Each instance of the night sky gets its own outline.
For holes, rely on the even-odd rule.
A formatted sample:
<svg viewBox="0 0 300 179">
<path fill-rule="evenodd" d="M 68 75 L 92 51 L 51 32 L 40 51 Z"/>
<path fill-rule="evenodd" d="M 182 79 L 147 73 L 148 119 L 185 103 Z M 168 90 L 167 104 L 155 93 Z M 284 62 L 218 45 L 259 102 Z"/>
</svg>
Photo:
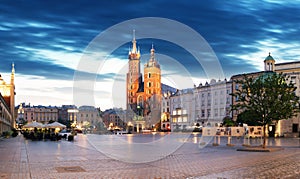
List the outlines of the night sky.
<svg viewBox="0 0 300 179">
<path fill-rule="evenodd" d="M 92 94 L 94 99 L 87 98 L 82 104 L 93 105 L 104 109 L 112 107 L 125 107 L 125 75 L 127 68 L 127 57 L 134 31 L 142 55 L 141 62 L 142 67 L 149 58 L 150 49 L 153 44 L 157 54 L 157 60 L 161 65 L 163 82 L 178 88 L 188 88 L 212 78 L 221 79 L 230 79 L 231 75 L 263 70 L 263 61 L 270 51 L 277 63 L 300 60 L 300 1 L 280 1 L 274 0 L 260 1 L 221 1 L 217 0 L 197 1 L 182 1 L 176 0 L 168 1 L 154 0 L 141 2 L 135 1 L 53 1 L 7 0 L 0 3 L 0 39 L 1 59 L 0 72 L 8 83 L 12 62 L 16 66 L 16 104 L 23 102 L 39 105 L 53 105 L 74 104 L 73 97 L 74 91 Z M 199 40 L 188 31 L 171 27 L 172 22 L 180 23 L 193 31 L 203 38 L 202 44 L 207 45 L 211 48 L 210 55 L 198 44 Z M 80 84 L 84 88 L 73 88 L 75 80 L 84 80 Z M 163 18 L 157 23 L 153 23 L 146 17 Z M 209 68 L 202 64 L 211 61 L 218 61 Z M 202 54 L 201 59 L 194 58 L 193 52 Z M 183 84 L 177 81 L 185 81 L 186 77 L 191 79 L 192 83 L 187 82 Z M 173 42 L 163 38 L 168 36 L 179 41 Z M 110 33 L 110 28 L 126 23 Z M 137 20 L 144 25 L 133 24 Z M 86 68 L 80 64 L 91 66 Z"/>
</svg>

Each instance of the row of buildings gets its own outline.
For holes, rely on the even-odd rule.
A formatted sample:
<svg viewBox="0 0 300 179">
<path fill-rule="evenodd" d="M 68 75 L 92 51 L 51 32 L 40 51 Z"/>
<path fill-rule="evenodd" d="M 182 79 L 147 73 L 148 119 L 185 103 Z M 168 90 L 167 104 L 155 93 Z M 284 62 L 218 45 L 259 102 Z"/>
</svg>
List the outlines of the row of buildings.
<svg viewBox="0 0 300 179">
<path fill-rule="evenodd" d="M 92 106 L 83 106 L 77 107 L 74 105 L 63 105 L 59 107 L 55 106 L 31 106 L 30 104 L 26 105 L 25 103 L 22 103 L 16 107 L 17 114 L 16 122 L 21 125 L 28 122 L 36 121 L 41 123 L 46 124 L 52 121 L 59 121 L 66 124 L 68 123 L 74 123 L 75 126 L 80 129 L 84 128 L 87 129 L 92 129 L 97 127 L 99 123 L 102 123 L 101 113 L 100 109 Z"/>
<path fill-rule="evenodd" d="M 269 72 L 283 73 L 289 76 L 292 83 L 297 87 L 295 95 L 300 96 L 300 62 L 294 62 L 280 63 L 276 64 L 274 58 L 269 54 L 264 61 L 264 70 L 262 71 L 244 74 L 233 75 L 230 80 L 217 81 L 213 79 L 204 85 L 194 86 L 194 88 L 179 90 L 175 93 L 162 95 L 161 128 L 165 130 L 170 129 L 170 130 L 183 129 L 190 126 L 205 125 L 217 126 L 222 122 L 225 117 L 231 118 L 235 121 L 237 119 L 238 111 L 231 111 L 230 105 L 236 104 L 236 99 L 229 94 L 235 93 L 239 86 L 234 81 L 239 80 L 245 75 L 254 78 Z M 268 127 L 268 135 L 275 137 L 283 136 L 298 137 L 300 133 L 300 116 L 299 114 L 288 120 L 280 120 L 277 124 L 275 122 Z"/>
<path fill-rule="evenodd" d="M 46 123 L 50 121 L 67 121 L 76 122 L 77 127 L 96 126 L 97 123 L 104 123 L 108 129 L 114 129 L 127 130 L 131 128 L 137 132 L 147 129 L 154 129 L 159 125 L 160 129 L 167 131 L 187 130 L 196 126 L 219 126 L 225 117 L 237 120 L 237 113 L 231 111 L 231 105 L 237 102 L 230 94 L 235 92 L 239 87 L 235 82 L 235 80 L 242 78 L 244 74 L 233 75 L 230 79 L 218 80 L 212 79 L 208 82 L 186 89 L 176 89 L 161 83 L 161 70 L 160 65 L 155 56 L 155 51 L 153 45 L 150 51 L 150 58 L 144 65 L 144 72 L 141 71 L 140 62 L 141 55 L 134 35 L 132 42 L 132 47 L 129 51 L 128 56 L 128 72 L 126 78 L 126 109 L 110 109 L 103 112 L 101 118 L 100 113 L 100 109 L 90 106 L 82 106 L 78 108 L 72 105 L 65 105 L 58 107 L 33 106 L 22 104 L 15 108 L 14 100 L 15 94 L 15 87 L 14 80 L 15 72 L 14 65 L 12 65 L 11 80 L 9 84 L 5 82 L 0 75 L 0 133 L 4 132 L 16 126 L 15 121 L 24 121 L 28 122 L 35 121 Z M 290 80 L 294 83 L 297 88 L 296 93 L 300 97 L 300 62 L 276 63 L 270 53 L 264 60 L 264 71 L 245 74 L 252 77 L 256 77 L 265 73 L 270 72 L 282 73 L 290 76 Z M 300 129 L 300 114 L 288 120 L 283 120 L 273 124 L 268 127 L 270 136 L 298 136 Z"/>
<path fill-rule="evenodd" d="M 129 52 L 128 61 L 129 66 L 126 81 L 127 106 L 124 112 L 113 113 L 126 124 L 132 125 L 137 131 L 145 129 L 151 129 L 159 123 L 162 130 L 169 130 L 174 131 L 179 130 L 183 130 L 197 126 L 209 125 L 214 126 L 220 125 L 225 117 L 231 118 L 237 120 L 237 113 L 231 111 L 231 105 L 235 104 L 236 100 L 230 94 L 235 92 L 239 87 L 235 84 L 235 80 L 240 79 L 244 74 L 233 75 L 230 79 L 219 80 L 211 79 L 209 83 L 202 84 L 186 89 L 177 90 L 171 87 L 161 83 L 161 70 L 158 61 L 155 57 L 155 51 L 152 44 L 150 52 L 150 58 L 144 66 L 144 74 L 141 73 L 140 62 L 140 53 L 137 47 L 135 36 L 132 42 L 132 48 Z M 271 72 L 282 73 L 290 76 L 292 81 L 297 88 L 296 94 L 300 97 L 300 62 L 278 63 L 277 65 L 270 53 L 264 60 L 264 71 L 245 74 L 249 76 L 256 77 L 267 72 Z M 298 136 L 300 129 L 300 114 L 289 120 L 283 120 L 268 127 L 270 136 Z M 110 125 L 118 127 L 113 119 L 108 120 Z"/>
</svg>

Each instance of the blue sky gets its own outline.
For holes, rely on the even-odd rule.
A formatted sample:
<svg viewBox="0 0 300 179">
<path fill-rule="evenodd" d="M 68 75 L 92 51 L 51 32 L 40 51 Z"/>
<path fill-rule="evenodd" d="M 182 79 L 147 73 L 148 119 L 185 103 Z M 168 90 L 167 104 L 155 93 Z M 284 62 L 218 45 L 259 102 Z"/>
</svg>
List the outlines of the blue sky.
<svg viewBox="0 0 300 179">
<path fill-rule="evenodd" d="M 115 25 L 131 19 L 146 17 L 159 17 L 177 21 L 190 27 L 202 36 L 211 47 L 222 67 L 224 75 L 228 80 L 232 74 L 236 74 L 263 70 L 263 61 L 270 51 L 277 63 L 300 60 L 300 1 L 278 1 L 274 0 L 262 1 L 217 1 L 212 0 L 206 1 L 181 1 L 177 0 L 169 1 L 154 0 L 141 2 L 137 1 L 48 1 L 8 1 L 1 1 L 0 8 L 0 39 L 1 59 L 0 72 L 8 83 L 11 69 L 11 63 L 15 62 L 16 74 L 16 103 L 24 102 L 36 105 L 60 105 L 73 103 L 73 84 L 74 74 L 83 55 L 93 40 L 100 34 Z M 106 60 L 105 66 L 96 72 L 96 77 L 93 89 L 91 89 L 95 101 L 90 104 L 104 109 L 112 107 L 124 107 L 125 86 L 121 86 L 125 79 L 128 50 L 132 36 L 132 31 L 136 28 L 136 37 L 142 53 L 142 66 L 148 59 L 152 42 L 157 52 L 158 61 L 162 64 L 163 82 L 172 85 L 176 85 L 176 80 L 181 80 L 183 69 L 187 71 L 195 84 L 202 82 L 207 78 L 201 66 L 194 60 L 192 55 L 178 45 L 158 39 L 139 39 L 140 28 L 133 24 L 126 29 L 121 29 L 120 36 L 110 37 L 111 41 L 121 38 L 128 42 L 118 47 Z M 173 58 L 180 64 L 178 69 L 171 61 L 164 61 L 164 58 Z M 161 32 L 163 26 L 157 25 L 157 29 L 151 28 L 154 34 Z M 105 53 L 104 47 L 99 53 Z M 193 87 L 187 83 L 184 87 Z M 118 99 L 112 101 L 112 97 Z M 119 92 L 119 96 L 114 95 Z"/>
</svg>

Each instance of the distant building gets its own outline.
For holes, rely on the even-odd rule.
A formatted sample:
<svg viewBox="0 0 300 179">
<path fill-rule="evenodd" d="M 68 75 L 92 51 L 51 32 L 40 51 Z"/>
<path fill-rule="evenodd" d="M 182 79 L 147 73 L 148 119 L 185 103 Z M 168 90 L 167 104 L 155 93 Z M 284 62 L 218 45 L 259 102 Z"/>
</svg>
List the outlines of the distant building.
<svg viewBox="0 0 300 179">
<path fill-rule="evenodd" d="M 171 131 L 171 120 L 170 111 L 171 97 L 172 93 L 169 91 L 167 92 L 165 92 L 162 97 L 161 112 L 161 130 L 164 131 Z"/>
<path fill-rule="evenodd" d="M 30 122 L 35 121 L 45 124 L 49 123 L 51 121 L 58 121 L 58 108 L 55 106 L 41 106 L 43 105 L 35 106 L 30 106 L 30 104 L 28 105 L 21 106 L 24 112 L 23 117 L 26 122 Z"/>
<path fill-rule="evenodd" d="M 232 99 L 231 95 L 232 89 L 232 82 L 225 79 L 224 81 L 212 79 L 210 83 L 206 83 L 205 85 L 200 84 L 199 86 L 194 88 L 193 94 L 194 94 L 193 98 L 195 103 L 194 104 L 195 109 L 193 114 L 196 114 L 192 117 L 194 118 L 194 123 L 201 126 L 205 124 L 209 124 L 214 126 L 218 125 L 222 122 L 225 117 L 232 117 L 230 107 L 232 103 Z"/>
<path fill-rule="evenodd" d="M 110 130 L 126 130 L 127 124 L 119 117 L 121 116 L 118 111 L 118 109 L 107 109 L 109 110 L 105 110 L 102 114 L 102 118 L 103 122 L 109 131 Z"/>
<path fill-rule="evenodd" d="M 163 99 L 167 102 L 170 102 L 171 131 L 182 130 L 187 130 L 192 128 L 196 126 L 200 126 L 209 125 L 214 126 L 218 125 L 222 122 L 225 117 L 231 117 L 230 107 L 232 103 L 231 96 L 232 86 L 231 81 L 224 80 L 224 81 L 212 79 L 209 84 L 207 81 L 205 85 L 201 84 L 197 87 L 180 90 L 173 94 L 168 98 Z"/>
<path fill-rule="evenodd" d="M 79 112 L 78 117 L 77 124 L 79 128 L 91 129 L 95 128 L 98 123 L 101 122 L 102 124 L 102 118 L 100 116 L 100 109 L 96 108 L 93 106 L 81 106 L 78 108 Z"/>
<path fill-rule="evenodd" d="M 74 105 L 63 105 L 60 107 L 58 107 L 58 121 L 63 122 L 61 123 L 67 124 L 69 119 L 68 110 L 69 109 L 74 109 L 78 108 Z"/>
<path fill-rule="evenodd" d="M 170 107 L 171 115 L 170 113 L 171 123 L 171 130 L 174 131 L 183 130 L 187 130 L 188 127 L 193 126 L 193 121 L 194 121 L 192 116 L 195 116 L 191 113 L 193 113 L 193 89 L 189 88 L 189 89 L 178 90 L 176 93 L 171 96 L 170 103 Z"/>
<path fill-rule="evenodd" d="M 11 75 L 10 83 L 6 83 L 3 79 L 1 75 L 0 76 L 0 94 L 1 92 L 0 99 L 0 112 L 2 112 L 0 116 L 0 133 L 11 130 L 11 128 L 15 128 L 16 126 L 15 119 L 16 121 L 15 112 L 15 85 L 14 81 L 15 75 L 15 71 L 14 64 L 12 64 L 12 68 Z"/>
</svg>

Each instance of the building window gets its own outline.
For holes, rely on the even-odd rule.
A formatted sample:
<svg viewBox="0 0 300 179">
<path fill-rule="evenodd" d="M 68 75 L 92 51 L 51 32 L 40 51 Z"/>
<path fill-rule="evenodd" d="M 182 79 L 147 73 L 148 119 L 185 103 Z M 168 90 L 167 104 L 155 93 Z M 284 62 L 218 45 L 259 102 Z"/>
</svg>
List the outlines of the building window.
<svg viewBox="0 0 300 179">
<path fill-rule="evenodd" d="M 151 73 L 148 73 L 148 78 L 151 78 Z"/>
<path fill-rule="evenodd" d="M 211 107 L 211 100 L 209 99 L 207 103 L 209 107 L 210 105 Z"/>
<path fill-rule="evenodd" d="M 174 115 L 176 115 L 176 111 L 174 109 L 173 114 Z"/>
<path fill-rule="evenodd" d="M 235 87 L 236 90 L 240 89 L 239 88 L 239 84 L 236 84 Z"/>
<path fill-rule="evenodd" d="M 214 109 L 214 116 L 218 116 L 218 109 Z"/>
<path fill-rule="evenodd" d="M 201 110 L 201 117 L 205 117 L 205 110 Z"/>
<path fill-rule="evenodd" d="M 207 109 L 207 117 L 210 117 L 211 110 L 209 109 Z"/>
<path fill-rule="evenodd" d="M 151 82 L 148 82 L 148 87 L 151 87 Z"/>
<path fill-rule="evenodd" d="M 230 98 L 228 96 L 226 99 L 226 104 L 229 104 L 230 102 Z"/>
<path fill-rule="evenodd" d="M 299 124 L 295 124 L 295 122 L 292 126 L 292 131 L 293 133 L 297 133 L 298 131 Z"/>
</svg>

